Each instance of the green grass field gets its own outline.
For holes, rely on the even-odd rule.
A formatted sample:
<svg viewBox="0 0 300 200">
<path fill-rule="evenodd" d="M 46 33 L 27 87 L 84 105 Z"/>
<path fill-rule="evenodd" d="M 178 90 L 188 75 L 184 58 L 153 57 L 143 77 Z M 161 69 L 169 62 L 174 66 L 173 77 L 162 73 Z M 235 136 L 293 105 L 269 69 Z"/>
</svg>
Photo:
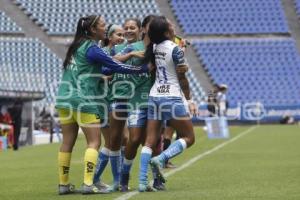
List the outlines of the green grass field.
<svg viewBox="0 0 300 200">
<path fill-rule="evenodd" d="M 300 126 L 293 126 L 265 125 L 260 126 L 233 142 L 206 156 L 184 169 L 173 174 L 167 178 L 167 191 L 154 193 L 140 193 L 130 198 L 147 200 L 158 199 L 162 200 L 169 199 L 241 200 L 274 200 L 300 200 Z M 85 196 L 81 195 L 57 196 L 57 189 L 58 178 L 56 161 L 59 144 L 46 145 L 25 147 L 16 152 L 10 151 L 0 152 L 0 200 L 26 200 L 87 199 L 115 199 L 124 194 L 117 192 L 112 194 Z M 197 139 L 195 145 L 173 160 L 178 167 L 185 163 L 194 157 L 207 151 L 227 141 L 225 140 L 208 140 L 201 128 L 196 128 Z M 79 137 L 73 154 L 70 175 L 72 183 L 79 187 L 83 179 L 83 157 L 85 146 L 84 137 Z M 136 189 L 139 158 L 137 158 L 134 164 L 130 185 L 131 189 Z M 250 128 L 250 125 L 240 127 L 230 127 L 231 139 Z M 110 175 L 110 167 L 108 167 L 103 178 L 106 183 L 110 183 L 112 179 Z"/>
</svg>

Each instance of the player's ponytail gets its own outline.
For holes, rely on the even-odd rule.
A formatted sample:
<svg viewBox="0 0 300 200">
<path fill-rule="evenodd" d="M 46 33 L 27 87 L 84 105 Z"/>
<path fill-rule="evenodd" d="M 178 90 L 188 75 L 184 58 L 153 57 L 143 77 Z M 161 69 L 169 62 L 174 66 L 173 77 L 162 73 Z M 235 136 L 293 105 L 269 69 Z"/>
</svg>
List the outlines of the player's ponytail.
<svg viewBox="0 0 300 200">
<path fill-rule="evenodd" d="M 150 42 L 147 47 L 145 52 L 143 61 L 141 62 L 146 63 L 153 63 L 151 64 L 155 65 L 155 61 L 154 48 L 154 44 L 151 42 Z"/>
<path fill-rule="evenodd" d="M 143 60 L 143 63 L 147 63 L 151 62 L 154 66 L 155 64 L 155 59 L 153 51 L 153 44 L 151 41 L 147 47 L 146 46 L 145 56 Z M 142 24 L 142 28 L 144 28 L 145 29 L 149 23 L 151 23 L 152 20 L 156 17 L 158 16 L 155 15 L 150 15 L 146 16 L 143 20 Z M 144 39 L 147 33 L 143 33 L 142 38 L 143 39 Z"/>
<path fill-rule="evenodd" d="M 145 17 L 142 22 L 142 26 L 141 24 L 142 28 L 144 28 L 145 29 L 150 22 L 157 16 L 155 15 L 149 15 Z M 143 33 L 142 36 L 142 41 L 145 37 L 145 34 L 147 33 Z"/>
<path fill-rule="evenodd" d="M 63 63 L 64 70 L 70 64 L 72 55 L 74 54 L 84 40 L 89 39 L 91 35 L 91 27 L 95 27 L 97 24 L 97 20 L 101 17 L 96 15 L 92 15 L 87 17 L 82 17 L 78 20 L 77 25 L 76 31 L 74 39 L 69 48 L 67 52 L 66 57 Z"/>
</svg>

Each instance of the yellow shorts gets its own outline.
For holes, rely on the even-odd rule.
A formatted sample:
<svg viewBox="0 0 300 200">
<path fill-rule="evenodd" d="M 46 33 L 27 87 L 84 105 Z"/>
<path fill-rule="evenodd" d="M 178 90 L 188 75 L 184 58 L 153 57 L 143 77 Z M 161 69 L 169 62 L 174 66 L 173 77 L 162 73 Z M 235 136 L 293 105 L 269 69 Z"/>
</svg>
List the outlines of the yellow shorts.
<svg viewBox="0 0 300 200">
<path fill-rule="evenodd" d="M 95 114 L 79 112 L 73 110 L 60 108 L 58 110 L 57 108 L 60 123 L 64 125 L 69 124 L 75 123 L 80 124 L 90 124 L 99 123 L 100 125 L 100 118 Z"/>
</svg>

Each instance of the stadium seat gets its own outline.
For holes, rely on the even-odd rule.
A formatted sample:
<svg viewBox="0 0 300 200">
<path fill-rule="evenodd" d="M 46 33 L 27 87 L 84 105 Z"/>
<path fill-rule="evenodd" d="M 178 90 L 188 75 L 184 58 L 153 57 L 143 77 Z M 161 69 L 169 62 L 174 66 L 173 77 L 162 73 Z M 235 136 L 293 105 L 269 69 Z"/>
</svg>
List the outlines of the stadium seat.
<svg viewBox="0 0 300 200">
<path fill-rule="evenodd" d="M 42 26 L 42 29 L 46 31 L 50 35 L 74 35 L 76 24 L 79 18 L 86 15 L 96 14 L 104 16 L 107 22 L 110 23 L 122 24 L 125 18 L 133 17 L 142 18 L 149 14 L 159 14 L 159 10 L 154 0 L 145 1 L 143 0 L 125 0 L 121 1 L 107 0 L 96 0 L 98 1 L 90 0 L 56 0 L 34 1 L 16 0 L 16 4 L 38 25 Z"/>
<path fill-rule="evenodd" d="M 228 95 L 229 101 L 235 104 L 239 102 L 244 103 L 254 101 L 260 101 L 267 105 L 273 105 L 275 104 L 280 106 L 289 105 L 292 103 L 299 102 L 300 93 L 295 91 L 300 91 L 300 85 L 298 80 L 300 80 L 300 57 L 297 51 L 294 39 L 226 39 L 199 41 L 193 41 L 193 45 L 204 67 L 215 83 L 226 83 L 229 87 L 229 93 Z"/>
<path fill-rule="evenodd" d="M 17 24 L 10 19 L 3 11 L 0 11 L 0 33 L 5 33 L 14 34 L 19 33 L 17 34 L 24 33 L 21 27 L 17 26 Z"/>
<path fill-rule="evenodd" d="M 62 67 L 62 61 L 54 54 L 50 50 L 45 47 L 45 45 L 36 39 L 29 38 L 7 37 L 0 37 L 0 45 L 1 49 L 0 58 L 0 66 L 1 64 L 0 72 L 1 76 L 0 83 L 0 89 L 5 90 L 17 91 L 22 92 L 22 91 L 33 92 L 45 92 L 49 104 L 54 103 L 57 85 L 60 80 Z"/>
<path fill-rule="evenodd" d="M 251 34 L 258 33 L 262 34 L 267 33 L 285 33 L 289 32 L 288 26 L 285 17 L 281 3 L 279 0 L 263 0 L 265 1 L 257 0 L 241 0 L 237 1 L 225 0 L 201 0 L 197 1 L 185 0 L 169 0 L 170 4 L 175 15 L 184 32 L 191 35 L 206 34 Z"/>
</svg>

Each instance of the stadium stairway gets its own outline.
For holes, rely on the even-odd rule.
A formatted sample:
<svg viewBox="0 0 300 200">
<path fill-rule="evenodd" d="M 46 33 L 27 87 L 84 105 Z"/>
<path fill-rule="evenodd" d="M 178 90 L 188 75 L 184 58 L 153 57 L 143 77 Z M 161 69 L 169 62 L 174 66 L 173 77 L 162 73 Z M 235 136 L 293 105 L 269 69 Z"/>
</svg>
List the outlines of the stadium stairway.
<svg viewBox="0 0 300 200">
<path fill-rule="evenodd" d="M 6 6 L 1 6 L 1 10 L 5 12 L 7 16 L 14 20 L 18 26 L 20 26 L 23 30 L 26 37 L 33 38 L 37 38 L 41 41 L 56 54 L 59 58 L 63 59 L 65 55 L 66 49 L 64 45 L 54 42 L 44 31 L 31 20 L 28 17 L 25 13 L 18 8 L 19 7 L 12 2 L 14 1 L 8 0 L 1 0 L 1 4 L 5 5 Z"/>
<path fill-rule="evenodd" d="M 295 0 L 281 0 L 288 24 L 290 32 L 293 38 L 295 39 L 298 52 L 300 52 L 300 19 L 296 12 L 295 4 Z"/>
<path fill-rule="evenodd" d="M 191 47 L 187 48 L 186 57 L 191 68 L 193 72 L 197 78 L 199 80 L 200 84 L 206 93 L 212 88 L 212 82 L 207 73 L 204 69 L 196 54 L 195 50 L 190 46 Z M 174 16 L 173 12 L 172 11 L 168 0 L 156 0 L 156 3 L 160 9 L 160 12 L 164 15 L 174 23 L 176 27 L 176 33 L 181 36 L 185 37 L 177 21 Z M 185 38 L 189 39 L 189 36 Z"/>
</svg>

